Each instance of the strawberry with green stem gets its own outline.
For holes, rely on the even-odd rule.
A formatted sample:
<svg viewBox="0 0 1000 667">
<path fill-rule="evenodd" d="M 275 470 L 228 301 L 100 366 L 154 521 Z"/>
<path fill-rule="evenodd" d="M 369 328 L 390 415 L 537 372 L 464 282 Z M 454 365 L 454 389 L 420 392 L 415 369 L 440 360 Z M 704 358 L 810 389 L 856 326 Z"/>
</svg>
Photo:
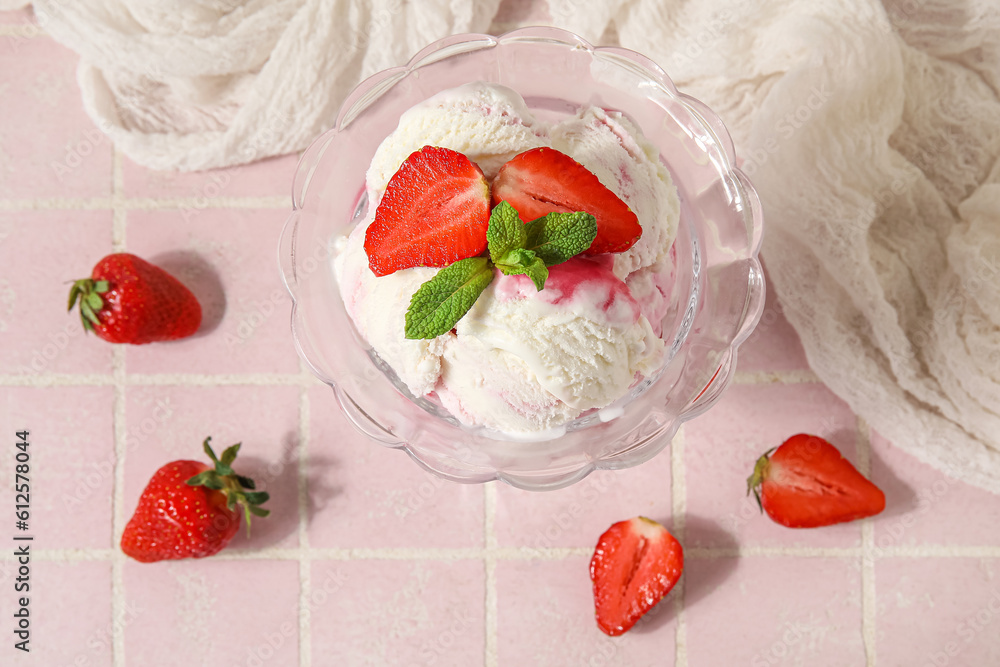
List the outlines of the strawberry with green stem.
<svg viewBox="0 0 1000 667">
<path fill-rule="evenodd" d="M 189 289 L 169 273 L 135 255 L 127 253 L 117 253 L 104 257 L 95 265 L 90 278 L 74 281 L 69 294 L 68 311 L 78 304 L 84 329 L 109 342 L 139 344 L 180 339 L 194 334 L 201 325 L 202 311 L 197 299 Z"/>
<path fill-rule="evenodd" d="M 885 494 L 874 484 L 860 473 L 831 443 L 815 435 L 797 434 L 778 447 L 765 453 L 757 460 L 752 474 L 747 480 L 747 494 L 753 492 L 762 511 L 779 524 L 793 528 L 806 528 L 826 526 L 876 515 L 885 508 Z"/>
<path fill-rule="evenodd" d="M 206 438 L 203 444 L 204 451 L 213 464 L 213 468 L 199 461 L 183 460 L 170 462 L 157 470 L 142 493 L 137 507 L 122 536 L 121 547 L 124 553 L 141 562 L 152 562 L 169 559 L 198 558 L 214 555 L 228 544 L 238 531 L 242 514 L 245 518 L 249 537 L 252 516 L 266 517 L 270 512 L 260 506 L 270 498 L 268 492 L 256 491 L 254 480 L 236 473 L 232 467 L 241 446 L 239 442 L 225 450 L 219 458 L 209 445 L 211 438 Z"/>
</svg>

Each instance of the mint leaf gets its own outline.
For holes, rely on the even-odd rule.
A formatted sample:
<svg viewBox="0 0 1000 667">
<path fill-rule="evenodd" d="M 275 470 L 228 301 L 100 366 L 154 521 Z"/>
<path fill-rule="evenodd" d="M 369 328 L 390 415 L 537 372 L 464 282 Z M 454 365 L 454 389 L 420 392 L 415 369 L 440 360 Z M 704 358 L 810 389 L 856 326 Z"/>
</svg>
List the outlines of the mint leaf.
<svg viewBox="0 0 1000 667">
<path fill-rule="evenodd" d="M 494 263 L 499 264 L 499 260 L 511 250 L 524 247 L 526 239 L 525 225 L 521 221 L 516 209 L 506 201 L 502 201 L 491 211 L 487 232 L 487 237 L 489 254 Z"/>
<path fill-rule="evenodd" d="M 559 264 L 588 249 L 597 235 L 597 226 L 594 216 L 584 212 L 561 213 L 554 212 L 530 222 L 525 225 L 527 239 L 523 247 L 533 251 L 548 266 Z"/>
<path fill-rule="evenodd" d="M 412 297 L 405 318 L 405 338 L 410 339 L 432 339 L 449 331 L 465 315 L 492 280 L 494 275 L 489 259 L 484 257 L 473 257 L 458 261 L 440 270 L 433 278 L 421 285 Z"/>
<path fill-rule="evenodd" d="M 527 275 L 534 283 L 537 291 L 542 291 L 549 274 L 548 269 L 541 258 L 535 257 L 532 263 L 522 267 L 518 272 Z"/>
<path fill-rule="evenodd" d="M 542 290 L 548 277 L 548 270 L 543 262 L 533 251 L 522 248 L 515 248 L 504 255 L 496 265 L 499 270 L 506 275 L 527 275 L 534 283 L 538 291 Z"/>
</svg>

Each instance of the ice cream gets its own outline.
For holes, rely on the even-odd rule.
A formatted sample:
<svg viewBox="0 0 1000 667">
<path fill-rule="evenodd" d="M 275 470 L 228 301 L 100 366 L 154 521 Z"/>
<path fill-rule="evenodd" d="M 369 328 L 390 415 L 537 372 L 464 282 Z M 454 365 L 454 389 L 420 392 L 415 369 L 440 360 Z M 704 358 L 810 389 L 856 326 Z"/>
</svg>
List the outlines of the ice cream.
<svg viewBox="0 0 1000 667">
<path fill-rule="evenodd" d="M 402 114 L 398 128 L 379 146 L 367 174 L 369 214 L 339 246 L 333 265 L 344 304 L 357 329 L 414 396 L 430 396 L 464 423 L 515 436 L 555 428 L 591 410 L 603 408 L 624 396 L 637 380 L 656 371 L 664 362 L 665 346 L 659 330 L 672 274 L 671 248 L 680 215 L 676 190 L 656 151 L 628 119 L 596 107 L 584 108 L 575 116 L 552 126 L 536 121 L 515 91 L 496 85 L 476 83 L 443 92 Z M 404 338 L 404 318 L 414 291 L 438 272 L 436 268 L 412 267 L 378 278 L 370 271 L 364 245 L 365 233 L 386 184 L 407 157 L 427 144 L 453 149 L 475 161 L 491 181 L 503 164 L 521 152 L 541 146 L 553 147 L 583 164 L 634 211 L 643 229 L 641 238 L 627 252 L 578 257 L 551 267 L 544 290 L 538 291 L 527 276 L 496 273 L 494 280 L 451 331 L 428 341 Z"/>
</svg>

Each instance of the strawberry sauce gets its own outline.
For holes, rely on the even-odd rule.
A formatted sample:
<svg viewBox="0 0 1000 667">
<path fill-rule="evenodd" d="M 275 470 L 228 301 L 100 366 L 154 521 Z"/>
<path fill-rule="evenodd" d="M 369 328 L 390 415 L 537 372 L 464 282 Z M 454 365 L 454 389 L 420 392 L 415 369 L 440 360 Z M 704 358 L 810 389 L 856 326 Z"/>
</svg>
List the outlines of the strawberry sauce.
<svg viewBox="0 0 1000 667">
<path fill-rule="evenodd" d="M 638 321 L 641 311 L 640 306 L 625 283 L 612 272 L 613 256 L 608 254 L 591 257 L 579 256 L 549 268 L 549 276 L 542 291 L 537 291 L 531 280 L 525 275 L 498 275 L 494 289 L 495 298 L 501 301 L 517 298 L 531 299 L 561 310 L 569 310 L 589 319 L 605 322 L 608 326 L 619 327 L 631 326 Z"/>
</svg>

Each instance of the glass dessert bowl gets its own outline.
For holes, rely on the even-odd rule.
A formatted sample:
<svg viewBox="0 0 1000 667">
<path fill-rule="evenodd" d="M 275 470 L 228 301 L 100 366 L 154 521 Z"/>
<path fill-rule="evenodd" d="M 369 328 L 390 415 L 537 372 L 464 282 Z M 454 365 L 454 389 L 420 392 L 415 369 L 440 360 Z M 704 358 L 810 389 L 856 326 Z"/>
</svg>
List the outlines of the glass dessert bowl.
<svg viewBox="0 0 1000 667">
<path fill-rule="evenodd" d="M 665 447 L 682 422 L 703 413 L 719 398 L 735 371 L 737 346 L 750 335 L 763 310 L 764 286 L 758 257 L 762 228 L 761 204 L 748 180 L 736 167 L 732 141 L 719 118 L 701 103 L 678 92 L 664 72 L 645 57 L 622 48 L 596 48 L 571 33 L 553 28 L 526 28 L 501 36 L 455 35 L 428 46 L 403 67 L 386 70 L 362 82 L 345 100 L 333 129 L 319 137 L 302 157 L 293 182 L 293 211 L 282 234 L 278 255 L 284 280 L 293 300 L 292 329 L 297 349 L 312 371 L 332 388 L 340 408 L 360 431 L 382 445 L 403 449 L 422 466 L 444 477 L 466 483 L 498 479 L 532 491 L 559 488 L 580 480 L 593 470 L 631 467 L 651 458 Z M 331 263 L 338 242 L 371 213 L 364 177 L 380 143 L 395 129 L 403 112 L 438 93 L 474 81 L 496 83 L 517 91 L 534 117 L 551 124 L 591 105 L 624 113 L 652 143 L 671 176 L 680 201 L 680 218 L 672 252 L 674 262 L 666 312 L 660 323 L 666 347 L 664 364 L 638 381 L 622 397 L 602 409 L 588 411 L 557 429 L 519 438 L 504 437 L 489 429 L 464 425 L 430 397 L 412 395 L 391 368 L 358 332 L 344 304 Z"/>
</svg>

